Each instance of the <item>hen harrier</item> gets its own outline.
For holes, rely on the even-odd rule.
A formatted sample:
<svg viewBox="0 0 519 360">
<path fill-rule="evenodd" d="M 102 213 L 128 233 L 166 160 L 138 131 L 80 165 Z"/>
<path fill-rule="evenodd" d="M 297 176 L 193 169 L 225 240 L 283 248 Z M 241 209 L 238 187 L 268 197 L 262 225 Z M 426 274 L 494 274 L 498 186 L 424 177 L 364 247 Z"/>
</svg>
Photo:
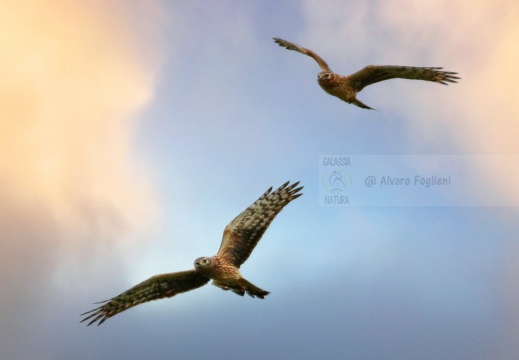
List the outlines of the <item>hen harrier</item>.
<svg viewBox="0 0 519 360">
<path fill-rule="evenodd" d="M 194 269 L 180 272 L 156 275 L 113 298 L 102 302 L 102 306 L 80 315 L 89 314 L 81 322 L 91 319 L 88 325 L 99 321 L 98 326 L 109 318 L 131 307 L 150 301 L 173 296 L 198 288 L 213 280 L 212 284 L 225 290 L 230 290 L 241 296 L 246 293 L 252 297 L 263 298 L 270 293 L 257 287 L 242 277 L 239 271 L 240 266 L 246 261 L 268 227 L 275 217 L 289 203 L 303 194 L 298 192 L 304 187 L 295 188 L 299 182 L 290 185 L 286 182 L 272 193 L 272 186 L 257 200 L 226 226 L 220 248 L 216 256 L 210 257 L 201 257 L 195 260 Z"/>
<path fill-rule="evenodd" d="M 293 50 L 312 57 L 319 65 L 322 70 L 318 75 L 318 82 L 324 91 L 346 102 L 360 107 L 366 109 L 374 109 L 361 102 L 356 98 L 356 94 L 361 91 L 364 87 L 378 82 L 395 78 L 430 81 L 448 85 L 448 82 L 457 83 L 456 79 L 461 79 L 455 76 L 456 72 L 452 72 L 440 71 L 442 67 L 421 67 L 399 66 L 384 66 L 370 65 L 355 73 L 348 76 L 342 76 L 334 73 L 323 59 L 311 50 L 302 47 L 279 38 L 273 38 L 275 42 L 289 50 Z"/>
</svg>

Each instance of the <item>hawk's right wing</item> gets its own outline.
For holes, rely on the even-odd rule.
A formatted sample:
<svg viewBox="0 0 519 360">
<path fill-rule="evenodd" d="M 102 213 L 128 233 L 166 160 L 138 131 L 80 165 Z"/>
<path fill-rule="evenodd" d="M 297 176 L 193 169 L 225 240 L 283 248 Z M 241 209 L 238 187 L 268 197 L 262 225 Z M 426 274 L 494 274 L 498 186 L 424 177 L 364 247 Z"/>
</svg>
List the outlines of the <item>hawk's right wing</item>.
<svg viewBox="0 0 519 360">
<path fill-rule="evenodd" d="M 100 321 L 97 325 L 102 324 L 105 320 L 125 310 L 142 303 L 169 297 L 198 288 L 206 284 L 210 279 L 202 275 L 195 270 L 157 275 L 146 280 L 117 296 L 111 299 L 97 303 L 104 303 L 102 306 L 82 314 L 82 315 L 91 314 L 80 321 L 82 322 L 93 318 L 87 325 Z"/>
<path fill-rule="evenodd" d="M 346 77 L 354 84 L 356 90 L 360 91 L 367 86 L 378 82 L 396 78 L 416 80 L 422 80 L 440 83 L 448 86 L 448 82 L 452 83 L 456 83 L 459 77 L 455 76 L 458 73 L 454 72 L 442 71 L 440 67 L 423 67 L 401 66 L 383 65 L 385 66 L 375 65 L 371 65 L 364 68 Z"/>
</svg>

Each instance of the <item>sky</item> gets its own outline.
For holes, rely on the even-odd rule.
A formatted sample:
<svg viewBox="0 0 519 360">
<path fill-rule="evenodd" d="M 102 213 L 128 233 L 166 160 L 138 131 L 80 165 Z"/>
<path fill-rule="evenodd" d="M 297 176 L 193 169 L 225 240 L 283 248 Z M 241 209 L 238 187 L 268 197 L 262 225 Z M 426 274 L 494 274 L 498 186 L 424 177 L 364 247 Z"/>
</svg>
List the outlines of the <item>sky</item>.
<svg viewBox="0 0 519 360">
<path fill-rule="evenodd" d="M 519 186 L 512 180 L 518 177 L 519 106 L 515 94 L 519 57 L 519 5 L 514 1 L 432 1 L 418 5 L 412 0 L 252 2 L 50 0 L 17 2 L 0 1 L 0 338 L 0 359 L 133 359 L 174 357 L 180 359 L 348 358 L 357 359 L 511 359 L 519 357 L 519 242 Z M 240 272 L 252 283 L 272 293 L 263 300 L 237 296 L 210 285 L 172 298 L 144 304 L 119 314 L 97 327 L 80 324 L 80 314 L 155 274 L 192 269 L 194 258 L 216 254 L 224 227 L 271 186 L 276 187 L 287 181 L 302 181 L 304 195 L 288 205 L 274 221 Z M 320 157 L 327 155 L 367 159 L 392 155 L 388 166 L 394 174 L 435 169 L 463 182 L 456 192 L 433 189 L 434 204 L 423 204 L 403 190 L 409 202 L 404 207 L 394 203 L 396 192 L 378 187 L 371 194 L 386 206 L 321 206 Z M 306 46 L 321 55 L 335 72 L 346 75 L 369 65 L 441 66 L 460 75 L 459 83 L 445 86 L 419 81 L 393 80 L 365 88 L 357 98 L 378 111 L 360 109 L 322 92 L 315 79 L 319 69 L 313 59 L 277 46 L 271 38 L 278 37 Z M 410 154 L 418 160 L 410 165 L 401 160 Z M 350 188 L 351 200 L 360 193 Z M 431 159 L 445 159 L 438 165 Z"/>
</svg>

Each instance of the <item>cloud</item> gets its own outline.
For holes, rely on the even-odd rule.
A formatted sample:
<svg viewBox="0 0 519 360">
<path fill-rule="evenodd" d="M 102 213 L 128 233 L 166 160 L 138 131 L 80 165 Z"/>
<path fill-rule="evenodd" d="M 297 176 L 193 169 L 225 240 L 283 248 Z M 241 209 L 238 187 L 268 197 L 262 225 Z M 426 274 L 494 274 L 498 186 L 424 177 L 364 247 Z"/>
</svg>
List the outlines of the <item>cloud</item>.
<svg viewBox="0 0 519 360">
<path fill-rule="evenodd" d="M 11 15 L 3 21 L 2 42 L 9 45 L 2 47 L 3 71 L 1 86 L 2 100 L 1 109 L 2 115 L 0 148 L 3 154 L 0 165 L 4 181 L 17 198 L 28 203 L 39 201 L 46 203 L 57 217 L 71 220 L 83 200 L 93 200 L 99 204 L 115 204 L 125 216 L 136 216 L 130 214 L 135 197 L 129 195 L 148 197 L 143 191 L 134 189 L 147 186 L 132 173 L 131 142 L 135 125 L 130 117 L 149 100 L 152 94 L 153 74 L 136 59 L 136 49 L 130 49 L 120 30 L 112 24 L 97 24 L 82 12 L 84 6 L 77 2 L 75 8 L 66 9 L 58 2 L 53 7 L 34 4 L 36 10 L 28 12 L 20 5 L 2 11 Z M 62 14 L 55 9 L 65 10 Z M 126 181 L 130 175 L 134 179 Z"/>
<path fill-rule="evenodd" d="M 53 276 L 66 262 L 85 261 L 102 249 L 108 250 L 133 231 L 143 231 L 153 220 L 157 204 L 145 162 L 133 150 L 133 137 L 137 126 L 136 115 L 152 98 L 159 52 L 154 48 L 154 31 L 140 31 L 138 37 L 135 28 L 156 28 L 160 21 L 157 17 L 156 5 L 149 1 L 137 21 L 123 2 L 79 1 L 55 1 L 49 2 L 0 3 L 0 33 L 2 68 L 0 80 L 0 280 L 2 284 L 0 316 L 3 320 L 0 329 L 0 347 L 5 354 L 13 354 L 17 345 L 12 338 L 25 332 L 30 321 L 46 303 L 45 293 L 53 283 Z M 106 17 L 107 12 L 118 10 L 118 17 Z M 143 35 L 151 37 L 143 42 Z"/>
</svg>

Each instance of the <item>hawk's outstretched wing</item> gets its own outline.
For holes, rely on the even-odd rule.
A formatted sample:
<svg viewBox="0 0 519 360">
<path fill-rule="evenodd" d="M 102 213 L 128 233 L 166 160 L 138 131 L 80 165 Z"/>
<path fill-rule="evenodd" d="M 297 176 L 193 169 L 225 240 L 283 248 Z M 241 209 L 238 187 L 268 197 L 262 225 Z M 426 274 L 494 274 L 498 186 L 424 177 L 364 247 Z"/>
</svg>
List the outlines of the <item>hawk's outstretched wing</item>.
<svg viewBox="0 0 519 360">
<path fill-rule="evenodd" d="M 302 195 L 302 193 L 298 193 L 303 187 L 294 188 L 300 183 L 298 182 L 288 186 L 289 182 L 287 182 L 272 193 L 272 186 L 257 200 L 227 225 L 224 231 L 223 238 L 218 254 L 219 257 L 230 263 L 238 268 L 246 261 L 268 227 L 276 216 L 288 203 Z"/>
<path fill-rule="evenodd" d="M 331 71 L 331 70 L 328 65 L 321 57 L 311 50 L 306 48 L 304 48 L 298 45 L 279 38 L 273 38 L 276 43 L 280 46 L 284 47 L 289 50 L 293 50 L 309 56 L 313 58 L 319 65 L 322 70 L 325 71 Z"/>
<path fill-rule="evenodd" d="M 436 82 L 441 84 L 448 85 L 448 82 L 454 83 L 458 82 L 456 80 L 461 78 L 454 76 L 458 73 L 454 72 L 441 71 L 442 67 L 422 67 L 400 66 L 382 66 L 370 65 L 355 73 L 346 77 L 352 81 L 354 87 L 358 91 L 369 85 L 382 81 L 397 78 L 405 79 L 422 80 Z"/>
<path fill-rule="evenodd" d="M 194 269 L 188 271 L 157 275 L 146 280 L 110 300 L 102 301 L 103 305 L 97 308 L 80 315 L 90 314 L 81 321 L 82 322 L 93 318 L 87 325 L 100 321 L 97 325 L 102 324 L 105 320 L 113 316 L 134 306 L 150 301 L 169 297 L 198 288 L 206 284 L 210 279 L 202 275 Z"/>
</svg>

